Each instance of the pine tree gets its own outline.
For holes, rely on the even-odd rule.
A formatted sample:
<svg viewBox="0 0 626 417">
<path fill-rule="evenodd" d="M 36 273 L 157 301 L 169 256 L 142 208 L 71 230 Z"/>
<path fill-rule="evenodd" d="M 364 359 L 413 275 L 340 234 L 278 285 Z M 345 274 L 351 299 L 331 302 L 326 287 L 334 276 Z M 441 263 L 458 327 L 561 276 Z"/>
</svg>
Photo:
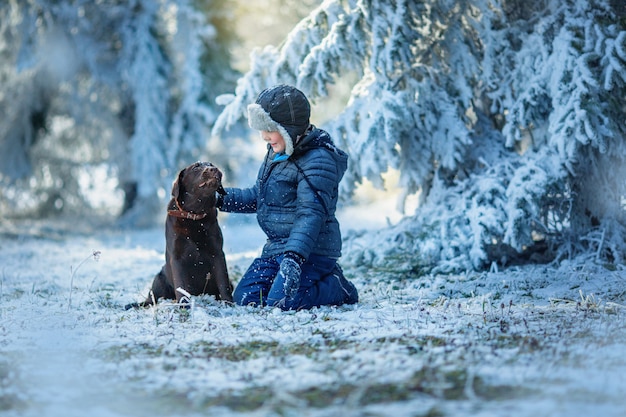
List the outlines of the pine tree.
<svg viewBox="0 0 626 417">
<path fill-rule="evenodd" d="M 228 17 L 222 13 L 223 1 L 202 2 L 202 9 L 191 0 L 110 0 L 99 2 L 84 0 L 43 0 L 24 2 L 11 0 L 0 5 L 0 75 L 3 81 L 0 110 L 9 117 L 0 126 L 0 167 L 0 179 L 6 192 L 0 198 L 1 210 L 8 214 L 36 211 L 43 214 L 53 210 L 82 210 L 89 204 L 82 194 L 86 182 L 96 183 L 103 178 L 89 178 L 106 170 L 104 177 L 112 177 L 127 189 L 129 197 L 136 193 L 136 209 L 125 213 L 124 224 L 135 225 L 143 221 L 152 222 L 151 212 L 160 208 L 160 197 L 168 196 L 172 176 L 181 166 L 201 157 L 211 125 L 217 116 L 214 98 L 234 86 L 235 72 L 231 67 L 228 46 L 233 39 L 227 24 L 213 25 L 211 19 L 220 22 Z"/>
<path fill-rule="evenodd" d="M 624 20 L 606 0 L 547 0 L 528 3 L 521 0 L 392 1 L 327 0 L 295 27 L 280 47 L 268 47 L 253 54 L 250 70 L 240 79 L 234 94 L 220 98 L 225 106 L 213 130 L 218 135 L 245 115 L 245 108 L 264 87 L 280 82 L 295 84 L 314 100 L 327 96 L 327 86 L 354 72 L 357 76 L 349 102 L 341 114 L 323 126 L 351 156 L 351 165 L 342 186 L 346 196 L 365 178 L 383 187 L 381 174 L 392 168 L 400 171 L 400 183 L 408 193 L 420 193 L 421 203 L 417 211 L 390 229 L 379 232 L 377 248 L 370 248 L 371 237 L 352 236 L 347 240 L 345 262 L 404 271 L 449 271 L 517 262 L 544 261 L 585 253 L 614 262 L 623 262 L 626 219 L 624 209 L 626 156 L 624 115 L 626 30 Z"/>
</svg>

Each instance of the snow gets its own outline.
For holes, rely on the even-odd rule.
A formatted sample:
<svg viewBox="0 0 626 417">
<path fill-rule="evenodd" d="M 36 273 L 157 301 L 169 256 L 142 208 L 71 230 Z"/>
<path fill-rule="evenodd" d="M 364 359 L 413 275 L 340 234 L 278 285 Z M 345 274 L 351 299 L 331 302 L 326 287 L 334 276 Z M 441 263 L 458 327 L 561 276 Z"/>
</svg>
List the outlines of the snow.
<svg viewBox="0 0 626 417">
<path fill-rule="evenodd" d="M 374 271 L 352 266 L 344 268 L 360 291 L 361 302 L 355 306 L 318 308 L 309 311 L 283 312 L 277 309 L 225 306 L 208 297 L 194 297 L 190 311 L 180 311 L 167 301 L 154 308 L 125 311 L 122 305 L 141 298 L 163 261 L 164 238 L 162 228 L 139 230 L 112 230 L 96 226 L 69 234 L 67 222 L 10 223 L 3 220 L 0 247 L 0 415 L 5 416 L 132 416 L 136 415 L 289 416 L 425 416 L 536 416 L 623 416 L 626 409 L 626 339 L 625 272 L 623 266 L 564 263 L 557 267 L 531 266 L 460 274 L 398 277 L 388 271 Z M 237 280 L 265 240 L 251 215 L 221 215 L 230 275 Z M 359 207 L 344 208 L 340 215 L 344 229 L 381 228 L 396 220 L 391 197 Z"/>
</svg>

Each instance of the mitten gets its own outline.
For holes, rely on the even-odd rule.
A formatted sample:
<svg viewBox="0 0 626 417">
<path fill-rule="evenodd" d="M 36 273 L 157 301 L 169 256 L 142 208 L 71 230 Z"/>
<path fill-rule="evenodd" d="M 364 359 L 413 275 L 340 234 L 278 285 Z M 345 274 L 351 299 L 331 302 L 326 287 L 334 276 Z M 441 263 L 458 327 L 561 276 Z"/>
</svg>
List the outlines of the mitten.
<svg viewBox="0 0 626 417">
<path fill-rule="evenodd" d="M 280 268 L 278 274 L 281 275 L 284 281 L 284 291 L 287 298 L 292 299 L 295 297 L 299 289 L 300 285 L 301 265 L 304 261 L 300 256 L 294 253 L 287 252 L 280 264 Z"/>
<path fill-rule="evenodd" d="M 215 207 L 219 209 L 221 209 L 223 205 L 223 202 L 224 196 L 222 193 L 218 192 L 216 192 L 216 202 Z"/>
</svg>

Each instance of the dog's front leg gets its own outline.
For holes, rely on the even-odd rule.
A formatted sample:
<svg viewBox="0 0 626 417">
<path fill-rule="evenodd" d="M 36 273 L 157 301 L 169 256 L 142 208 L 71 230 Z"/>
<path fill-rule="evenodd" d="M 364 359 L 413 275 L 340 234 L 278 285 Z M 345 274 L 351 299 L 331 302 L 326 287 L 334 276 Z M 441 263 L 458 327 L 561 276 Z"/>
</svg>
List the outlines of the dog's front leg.
<svg viewBox="0 0 626 417">
<path fill-rule="evenodd" d="M 188 296 L 190 293 L 184 273 L 185 268 L 181 266 L 181 262 L 174 261 L 172 264 L 172 278 L 175 297 L 177 303 L 187 303 L 190 301 Z"/>
</svg>

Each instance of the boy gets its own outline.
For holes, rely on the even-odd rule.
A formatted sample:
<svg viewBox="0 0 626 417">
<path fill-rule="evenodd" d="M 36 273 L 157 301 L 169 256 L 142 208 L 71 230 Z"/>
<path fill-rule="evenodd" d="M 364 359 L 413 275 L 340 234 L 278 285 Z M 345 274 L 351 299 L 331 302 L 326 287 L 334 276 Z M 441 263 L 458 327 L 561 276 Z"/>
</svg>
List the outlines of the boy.
<svg viewBox="0 0 626 417">
<path fill-rule="evenodd" d="M 256 213 L 258 222 L 268 238 L 260 257 L 255 259 L 236 287 L 233 296 L 235 303 L 242 305 L 266 305 L 279 307 L 284 310 L 305 309 L 325 305 L 355 304 L 358 300 L 357 289 L 345 277 L 337 262 L 341 254 L 341 236 L 339 224 L 335 216 L 339 183 L 347 168 L 348 155 L 334 145 L 328 133 L 310 124 L 310 105 L 307 98 L 300 90 L 288 85 L 277 85 L 261 92 L 255 103 L 248 106 L 249 127 L 260 131 L 261 138 L 268 143 L 268 151 L 259 172 L 255 185 L 249 188 L 226 188 L 227 194 L 219 199 L 218 206 L 224 212 Z"/>
</svg>

